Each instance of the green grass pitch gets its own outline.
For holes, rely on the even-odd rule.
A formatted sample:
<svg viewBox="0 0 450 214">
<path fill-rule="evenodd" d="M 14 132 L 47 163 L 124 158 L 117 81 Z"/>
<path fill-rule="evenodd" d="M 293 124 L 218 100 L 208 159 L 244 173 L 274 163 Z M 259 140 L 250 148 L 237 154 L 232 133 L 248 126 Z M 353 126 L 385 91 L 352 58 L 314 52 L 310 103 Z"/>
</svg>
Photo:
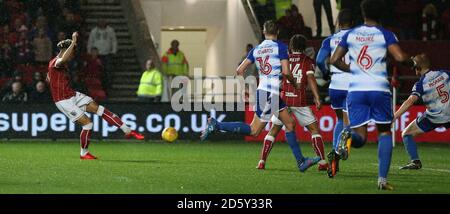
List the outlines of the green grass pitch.
<svg viewBox="0 0 450 214">
<path fill-rule="evenodd" d="M 369 144 L 360 149 L 352 149 L 349 160 L 341 163 L 341 172 L 333 179 L 328 178 L 325 172 L 319 172 L 316 167 L 310 169 L 305 173 L 301 173 L 297 170 L 293 156 L 286 144 L 275 144 L 265 171 L 255 169 L 261 148 L 259 143 L 229 142 L 212 142 L 202 143 L 191 141 L 181 141 L 171 144 L 159 141 L 137 142 L 107 141 L 93 142 L 90 147 L 91 151 L 101 159 L 93 161 L 80 161 L 78 142 L 60 140 L 56 142 L 46 142 L 6 141 L 0 142 L 0 193 L 113 193 L 142 193 L 146 194 L 159 193 L 186 193 L 190 194 L 229 193 L 257 194 L 276 193 L 298 194 L 305 193 L 387 193 L 376 189 L 377 174 L 378 170 L 376 144 Z M 389 181 L 395 186 L 395 190 L 389 193 L 450 193 L 450 144 L 442 145 L 419 144 L 418 148 L 424 165 L 423 169 L 416 171 L 402 171 L 397 168 L 406 163 L 408 159 L 403 146 L 400 144 L 395 147 L 389 177 Z M 310 144 L 302 143 L 302 151 L 309 156 L 314 155 Z M 325 144 L 328 149 L 331 144 Z"/>
</svg>

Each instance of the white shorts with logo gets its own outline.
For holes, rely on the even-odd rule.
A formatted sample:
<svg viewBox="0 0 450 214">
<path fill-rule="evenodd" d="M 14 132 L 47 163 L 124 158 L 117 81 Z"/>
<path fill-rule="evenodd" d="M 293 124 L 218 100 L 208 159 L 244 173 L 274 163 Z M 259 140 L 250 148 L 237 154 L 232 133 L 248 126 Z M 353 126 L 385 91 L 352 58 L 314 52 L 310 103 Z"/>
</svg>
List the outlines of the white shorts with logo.
<svg viewBox="0 0 450 214">
<path fill-rule="evenodd" d="M 311 107 L 289 107 L 289 109 L 295 116 L 300 125 L 300 126 L 305 127 L 314 123 L 317 122 L 316 118 L 311 109 L 309 108 Z M 271 121 L 273 124 L 282 126 L 283 124 L 281 120 L 275 116 L 273 115 L 271 119 Z"/>
<path fill-rule="evenodd" d="M 86 111 L 86 106 L 94 100 L 90 97 L 82 93 L 76 92 L 76 95 L 68 99 L 59 101 L 55 103 L 57 108 L 63 113 L 73 122 L 77 121 L 79 119 L 83 116 Z"/>
</svg>

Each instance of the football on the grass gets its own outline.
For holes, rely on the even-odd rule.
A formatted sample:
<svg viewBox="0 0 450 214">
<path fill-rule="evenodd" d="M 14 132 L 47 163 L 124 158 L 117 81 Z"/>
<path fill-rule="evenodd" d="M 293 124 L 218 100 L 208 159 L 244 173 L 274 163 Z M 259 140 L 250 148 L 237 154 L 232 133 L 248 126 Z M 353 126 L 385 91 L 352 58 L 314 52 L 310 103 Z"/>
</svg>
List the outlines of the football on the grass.
<svg viewBox="0 0 450 214">
<path fill-rule="evenodd" d="M 162 131 L 162 139 L 167 142 L 171 143 L 178 139 L 178 133 L 176 129 L 172 127 L 168 127 L 166 128 Z"/>
</svg>

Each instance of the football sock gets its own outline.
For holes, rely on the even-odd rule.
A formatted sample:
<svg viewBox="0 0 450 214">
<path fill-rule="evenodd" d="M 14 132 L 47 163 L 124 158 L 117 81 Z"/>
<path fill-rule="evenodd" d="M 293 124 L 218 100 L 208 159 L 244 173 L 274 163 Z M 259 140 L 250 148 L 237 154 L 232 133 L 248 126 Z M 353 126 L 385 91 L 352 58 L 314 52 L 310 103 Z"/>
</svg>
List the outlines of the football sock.
<svg viewBox="0 0 450 214">
<path fill-rule="evenodd" d="M 417 146 L 412 135 L 406 135 L 403 137 L 403 141 L 405 148 L 407 151 L 409 155 L 411 160 L 419 160 L 419 156 L 417 150 Z"/>
<path fill-rule="evenodd" d="M 111 112 L 107 109 L 102 106 L 99 106 L 97 111 L 97 115 L 102 117 L 105 121 L 107 121 L 109 125 L 112 125 L 117 127 L 121 129 L 125 134 L 129 134 L 131 131 L 129 127 L 125 125 L 119 117 L 115 114 Z"/>
<path fill-rule="evenodd" d="M 387 178 L 387 176 L 390 166 L 391 162 L 393 145 L 392 144 L 392 137 L 389 133 L 389 135 L 383 135 L 379 136 L 378 143 L 378 149 L 379 169 L 379 177 L 383 178 Z"/>
<path fill-rule="evenodd" d="M 298 164 L 302 163 L 304 159 L 303 155 L 302 154 L 301 149 L 297 141 L 295 131 L 291 131 L 293 132 L 286 132 L 285 134 L 286 140 L 290 147 L 292 152 L 294 155 Z"/>
<path fill-rule="evenodd" d="M 336 152 L 338 149 L 338 144 L 341 131 L 342 133 L 343 127 L 343 121 L 342 119 L 338 119 L 338 120 L 334 129 L 333 134 L 333 147 L 335 150 Z"/>
<path fill-rule="evenodd" d="M 322 159 L 320 160 L 325 160 L 324 145 L 322 138 L 323 137 L 319 134 L 315 135 L 312 135 L 312 146 L 317 156 L 318 156 Z"/>
<path fill-rule="evenodd" d="M 240 134 L 246 135 L 250 135 L 251 133 L 251 128 L 248 124 L 241 122 L 217 122 L 217 128 L 222 131 L 225 131 Z"/>
<path fill-rule="evenodd" d="M 93 124 L 92 123 L 88 123 L 90 124 L 84 125 L 82 130 L 80 134 L 80 144 L 81 148 L 80 155 L 83 156 L 87 154 L 88 152 L 88 147 L 90 143 L 90 139 L 91 137 Z"/>
<path fill-rule="evenodd" d="M 121 125 L 120 128 L 125 134 L 129 134 L 131 131 L 131 130 L 127 125 L 123 124 L 122 123 L 122 127 Z"/>
<path fill-rule="evenodd" d="M 260 157 L 260 160 L 266 161 L 269 154 L 273 146 L 273 144 L 274 140 L 275 140 L 273 136 L 267 135 L 266 136 L 264 140 L 263 146 Z"/>
</svg>

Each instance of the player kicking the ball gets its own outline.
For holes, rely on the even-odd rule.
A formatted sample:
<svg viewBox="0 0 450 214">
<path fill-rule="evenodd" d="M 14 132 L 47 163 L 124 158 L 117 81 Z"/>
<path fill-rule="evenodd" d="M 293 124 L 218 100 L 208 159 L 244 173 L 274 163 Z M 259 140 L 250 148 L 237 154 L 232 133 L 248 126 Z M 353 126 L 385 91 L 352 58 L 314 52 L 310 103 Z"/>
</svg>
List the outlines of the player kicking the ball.
<svg viewBox="0 0 450 214">
<path fill-rule="evenodd" d="M 225 131 L 245 135 L 258 136 L 267 124 L 273 113 L 279 118 L 285 126 L 286 139 L 296 159 L 297 166 L 302 173 L 318 162 L 321 158 L 308 158 L 303 156 L 299 145 L 297 141 L 295 130 L 295 121 L 289 113 L 285 103 L 280 97 L 280 85 L 282 77 L 287 78 L 295 89 L 299 87 L 289 68 L 289 59 L 287 46 L 277 40 L 278 28 L 274 21 L 268 21 L 264 23 L 264 30 L 265 40 L 260 44 L 250 51 L 247 57 L 237 69 L 237 74 L 241 76 L 250 64 L 255 63 L 259 71 L 260 80 L 256 94 L 256 110 L 251 126 L 242 122 L 219 122 L 212 118 L 209 119 L 206 129 L 202 133 L 201 140 L 205 140 L 212 132 L 218 131 Z"/>
<path fill-rule="evenodd" d="M 90 119 L 85 115 L 85 111 L 96 114 L 108 122 L 108 124 L 113 125 L 121 129 L 125 133 L 125 137 L 129 138 L 133 137 L 139 140 L 143 140 L 144 136 L 132 130 L 122 122 L 119 117 L 104 107 L 95 103 L 91 97 L 75 91 L 70 87 L 69 74 L 67 70 L 67 63 L 74 57 L 76 44 L 77 46 L 78 33 L 74 32 L 72 36 L 72 40 L 69 39 L 58 42 L 57 46 L 60 51 L 58 55 L 49 62 L 47 78 L 56 107 L 69 118 L 72 122 L 76 122 L 82 126 L 82 130 L 80 134 L 80 144 L 81 146 L 80 159 L 84 160 L 97 159 L 96 157 L 89 152 L 88 148 L 92 131 L 93 125 Z"/>
<path fill-rule="evenodd" d="M 290 68 L 296 83 L 301 87 L 298 89 L 294 88 L 290 82 L 283 78 L 281 96 L 283 100 L 296 117 L 300 125 L 307 128 L 311 134 L 312 138 L 311 140 L 313 148 L 317 156 L 320 157 L 319 166 L 319 170 L 327 170 L 328 165 L 325 159 L 324 144 L 319 129 L 316 117 L 306 103 L 306 89 L 309 84 L 314 97 L 314 102 L 318 110 L 321 108 L 321 103 L 318 88 L 314 74 L 315 70 L 314 61 L 303 53 L 306 47 L 306 39 L 304 36 L 296 34 L 291 38 L 289 46 L 291 54 L 289 54 Z M 273 146 L 275 138 L 282 129 L 283 123 L 274 115 L 272 115 L 271 121 L 273 125 L 270 131 L 265 137 L 261 153 L 260 160 L 257 166 L 258 169 L 265 169 L 265 165 L 269 154 Z"/>
<path fill-rule="evenodd" d="M 392 155 L 392 140 L 391 125 L 393 118 L 392 99 L 386 63 L 387 51 L 391 54 L 395 60 L 412 67 L 415 63 L 409 56 L 402 51 L 394 34 L 379 26 L 379 22 L 385 9 L 384 5 L 382 0 L 364 0 L 361 4 L 361 8 L 365 23 L 358 27 L 352 29 L 344 35 L 335 52 L 332 56 L 330 62 L 332 64 L 340 70 L 352 73 L 347 98 L 347 105 L 351 130 L 346 128 L 341 135 L 340 143 L 341 151 L 339 152 L 343 161 L 347 158 L 350 145 L 355 148 L 362 147 L 365 143 L 367 139 L 367 124 L 372 121 L 376 123 L 378 134 L 378 157 L 379 163 L 378 184 L 378 188 L 382 190 L 393 190 L 393 186 L 387 182 L 387 176 L 389 171 Z M 346 64 L 342 59 L 348 51 L 350 58 L 350 65 Z"/>
<path fill-rule="evenodd" d="M 429 58 L 424 54 L 414 57 L 414 61 L 418 63 L 415 67 L 416 74 L 420 76 L 420 80 L 415 84 L 412 90 L 412 94 L 408 98 L 397 111 L 394 116 L 394 120 L 400 118 L 402 114 L 406 112 L 412 105 L 420 99 L 422 99 L 426 106 L 426 110 L 424 114 L 413 121 L 408 126 L 402 133 L 403 143 L 410 157 L 411 162 L 399 169 L 419 169 L 423 167 L 417 152 L 417 146 L 413 138 L 423 133 L 429 132 L 439 127 L 450 128 L 450 71 L 438 70 L 430 70 L 431 64 Z"/>
</svg>

